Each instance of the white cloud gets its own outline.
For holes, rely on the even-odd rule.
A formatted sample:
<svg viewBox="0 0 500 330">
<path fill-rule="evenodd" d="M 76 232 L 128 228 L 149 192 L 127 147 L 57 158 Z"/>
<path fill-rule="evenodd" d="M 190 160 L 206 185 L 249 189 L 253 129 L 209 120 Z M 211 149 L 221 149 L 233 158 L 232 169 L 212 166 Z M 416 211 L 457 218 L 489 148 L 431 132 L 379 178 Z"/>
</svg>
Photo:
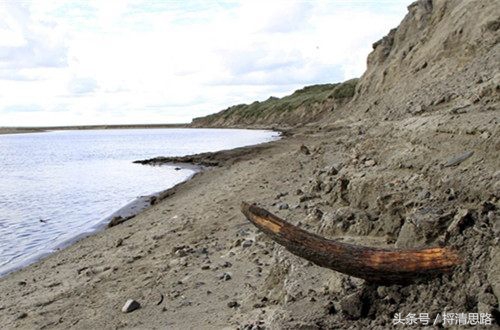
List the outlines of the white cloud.
<svg viewBox="0 0 500 330">
<path fill-rule="evenodd" d="M 192 118 L 220 110 L 233 104 L 267 99 L 270 95 L 281 96 L 308 84 L 335 82 L 361 75 L 372 43 L 384 35 L 402 19 L 409 1 L 282 1 L 207 2 L 203 1 L 177 2 L 155 2 L 143 0 L 122 1 L 88 1 L 0 2 L 0 125 L 73 125 L 107 123 L 145 123 L 188 122 Z"/>
<path fill-rule="evenodd" d="M 92 92 L 96 91 L 98 86 L 96 80 L 92 78 L 75 78 L 69 82 L 69 90 L 72 94 L 77 95 L 92 93 Z"/>
</svg>

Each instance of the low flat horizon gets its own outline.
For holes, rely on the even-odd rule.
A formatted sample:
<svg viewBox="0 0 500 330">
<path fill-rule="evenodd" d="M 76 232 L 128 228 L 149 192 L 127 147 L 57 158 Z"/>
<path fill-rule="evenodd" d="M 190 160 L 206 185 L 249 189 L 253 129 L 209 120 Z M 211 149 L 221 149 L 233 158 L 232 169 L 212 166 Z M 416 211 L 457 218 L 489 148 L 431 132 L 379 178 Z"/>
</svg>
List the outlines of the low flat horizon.
<svg viewBox="0 0 500 330">
<path fill-rule="evenodd" d="M 318 1 L 281 1 L 154 2 L 143 0 L 128 0 L 117 2 L 99 2 L 73 1 L 69 3 L 46 1 L 0 2 L 0 15 L 4 18 L 0 28 L 0 127 L 34 128 L 38 127 L 112 125 L 190 124 L 192 119 L 220 111 L 232 105 L 264 100 L 272 96 L 281 97 L 307 85 L 341 82 L 362 75 L 372 43 L 384 36 L 402 20 L 411 1 L 388 0 Z"/>
<path fill-rule="evenodd" d="M 67 128 L 71 129 L 86 128 L 92 128 L 96 127 L 97 128 L 105 126 L 108 127 L 112 127 L 121 128 L 119 127 L 130 128 L 140 127 L 149 128 L 145 126 L 148 126 L 151 128 L 157 128 L 180 126 L 186 126 L 191 123 L 145 123 L 147 124 L 141 123 L 119 124 L 110 124 L 102 123 L 104 124 L 80 125 L 66 125 L 44 126 L 0 126 L 0 129 L 54 129 L 58 128 L 62 129 Z"/>
</svg>

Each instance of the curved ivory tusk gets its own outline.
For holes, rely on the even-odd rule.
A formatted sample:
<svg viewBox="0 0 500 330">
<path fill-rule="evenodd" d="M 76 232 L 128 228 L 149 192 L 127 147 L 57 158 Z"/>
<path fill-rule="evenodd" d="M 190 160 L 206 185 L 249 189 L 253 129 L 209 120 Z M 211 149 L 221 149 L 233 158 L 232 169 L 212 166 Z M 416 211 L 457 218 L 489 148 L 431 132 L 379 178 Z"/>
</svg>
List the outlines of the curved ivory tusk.
<svg viewBox="0 0 500 330">
<path fill-rule="evenodd" d="M 453 267 L 462 262 L 454 250 L 447 248 L 429 248 L 410 250 L 386 249 L 360 246 L 326 239 L 322 237 L 308 232 L 288 223 L 267 211 L 254 205 L 243 202 L 241 206 L 242 211 L 249 221 L 291 252 L 316 264 L 345 274 L 364 279 L 371 282 L 386 283 L 406 283 L 416 279 L 451 271 Z"/>
</svg>

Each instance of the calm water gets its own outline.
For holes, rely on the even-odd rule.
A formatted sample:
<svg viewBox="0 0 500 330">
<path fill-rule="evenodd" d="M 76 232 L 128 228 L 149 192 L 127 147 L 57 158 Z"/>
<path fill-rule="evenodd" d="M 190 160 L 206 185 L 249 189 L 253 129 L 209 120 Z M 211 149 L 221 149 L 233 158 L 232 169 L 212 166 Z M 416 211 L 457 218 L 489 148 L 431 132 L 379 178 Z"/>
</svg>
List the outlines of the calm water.
<svg viewBox="0 0 500 330">
<path fill-rule="evenodd" d="M 200 129 L 136 129 L 128 130 L 58 131 L 43 133 L 8 135 L 0 135 L 0 274 L 4 274 L 54 250 L 60 244 L 84 233 L 92 231 L 115 211 L 140 196 L 147 195 L 164 190 L 190 177 L 194 171 L 189 169 L 176 170 L 171 166 L 152 167 L 131 163 L 135 160 L 163 156 L 175 156 L 227 149 L 270 141 L 277 138 L 277 133 L 266 131 L 244 130 Z"/>
</svg>

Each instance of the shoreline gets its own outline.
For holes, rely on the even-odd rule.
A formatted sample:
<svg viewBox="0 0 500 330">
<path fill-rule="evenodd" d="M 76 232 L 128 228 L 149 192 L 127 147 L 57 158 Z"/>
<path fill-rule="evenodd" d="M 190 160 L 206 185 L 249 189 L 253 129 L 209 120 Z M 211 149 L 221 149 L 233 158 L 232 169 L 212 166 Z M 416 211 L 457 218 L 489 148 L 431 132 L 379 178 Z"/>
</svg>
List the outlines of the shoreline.
<svg viewBox="0 0 500 330">
<path fill-rule="evenodd" d="M 0 302 L 0 311 L 6 312 L 5 316 L 11 315 L 10 311 L 27 310 L 21 306 L 33 305 L 35 309 L 44 308 L 52 308 L 62 302 L 67 302 L 77 297 L 71 292 L 83 284 L 86 288 L 88 284 L 87 279 L 91 279 L 92 287 L 100 281 L 97 275 L 103 272 L 108 276 L 117 273 L 123 267 L 129 265 L 133 266 L 138 257 L 132 251 L 125 254 L 126 261 L 120 262 L 121 257 L 112 257 L 107 261 L 97 261 L 101 256 L 120 248 L 129 246 L 131 237 L 150 230 L 150 222 L 151 216 L 157 221 L 162 221 L 162 216 L 157 216 L 159 209 L 165 209 L 160 215 L 168 214 L 179 207 L 169 207 L 178 200 L 187 198 L 192 204 L 193 198 L 188 196 L 193 193 L 199 196 L 198 190 L 211 189 L 200 195 L 212 201 L 221 191 L 208 188 L 211 184 L 219 185 L 220 177 L 236 165 L 247 162 L 273 150 L 280 150 L 280 146 L 290 143 L 287 136 L 280 139 L 255 145 L 214 152 L 211 156 L 219 161 L 219 166 L 207 167 L 194 174 L 190 179 L 180 183 L 173 187 L 159 193 L 157 200 L 125 223 L 92 233 L 45 257 L 27 266 L 8 273 L 0 277 L 0 295 L 10 288 L 18 288 L 20 283 L 29 283 L 18 292 L 23 292 L 25 288 L 30 288 L 31 293 L 27 300 L 23 297 L 24 303 L 14 303 L 10 298 L 8 306 Z M 162 226 L 162 230 L 154 230 L 152 236 L 155 240 L 165 236 L 162 232 L 166 229 L 173 234 L 172 241 L 178 240 L 184 228 L 190 228 L 192 220 L 179 215 L 169 220 L 167 226 Z M 11 327 L 19 322 L 18 315 L 11 318 Z M 79 327 L 88 328 L 84 324 L 90 320 L 80 319 Z M 61 289 L 68 292 L 62 301 L 59 293 Z M 111 267 L 103 266 L 110 262 L 119 262 L 116 266 Z M 179 165 L 198 166 L 195 164 L 175 163 Z M 249 223 L 244 223 L 237 226 L 248 227 Z M 142 249 L 147 248 L 142 244 L 136 246 Z M 180 203 L 185 207 L 189 207 L 189 203 Z M 84 318 L 83 314 L 78 314 L 77 318 Z M 113 294 L 124 294 L 119 290 Z M 165 255 L 170 255 L 170 247 Z M 114 304 L 107 306 L 115 309 Z M 176 259 L 169 256 L 167 260 Z M 33 291 L 33 285 L 38 288 Z M 170 246 L 175 242 L 168 242 Z M 206 157 L 211 158 L 207 152 Z M 146 238 L 141 238 L 143 243 Z"/>
<path fill-rule="evenodd" d="M 2 128 L 4 127 L 0 128 L 0 135 L 19 134 L 36 133 L 40 133 L 45 132 L 47 131 L 35 128 L 32 129 L 28 128 Z"/>
<path fill-rule="evenodd" d="M 171 187 L 148 195 L 140 196 L 119 208 L 111 214 L 98 221 L 97 223 L 85 231 L 58 244 L 48 251 L 41 254 L 28 257 L 20 264 L 7 270 L 0 272 L 0 279 L 4 278 L 14 273 L 40 262 L 54 254 L 64 250 L 80 241 L 98 233 L 103 232 L 115 226 L 119 226 L 134 218 L 164 200 L 173 195 L 187 183 L 210 168 L 223 166 L 232 160 L 236 161 L 238 156 L 258 150 L 265 149 L 264 145 L 283 139 L 284 135 L 280 134 L 278 139 L 253 145 L 211 152 L 174 157 L 157 157 L 145 160 L 136 160 L 131 162 L 134 163 L 151 166 L 173 165 L 185 169 L 189 169 L 195 172 L 183 181 L 178 183 Z M 16 134 L 31 133 L 36 132 L 20 132 Z M 214 163 L 214 159 L 219 161 Z"/>
<path fill-rule="evenodd" d="M 122 130 L 133 129 L 205 129 L 235 129 L 258 130 L 269 130 L 281 133 L 281 134 L 285 135 L 287 131 L 292 130 L 292 127 L 276 127 L 275 125 L 261 126 L 252 126 L 246 127 L 243 125 L 225 127 L 221 126 L 206 127 L 200 126 L 194 126 L 191 124 L 161 124 L 143 125 L 137 124 L 139 125 L 100 125 L 78 126 L 52 126 L 42 127 L 44 126 L 36 127 L 0 127 L 0 135 L 18 134 L 39 133 L 54 131 L 66 131 L 89 130 L 111 130 L 118 129 Z"/>
<path fill-rule="evenodd" d="M 177 189 L 190 180 L 204 169 L 187 164 L 183 168 L 191 169 L 195 172 L 185 180 L 169 188 L 147 195 L 137 197 L 133 200 L 119 208 L 111 214 L 101 219 L 94 225 L 83 232 L 75 236 L 61 242 L 48 251 L 43 253 L 27 257 L 19 265 L 0 272 L 0 279 L 9 275 L 17 271 L 20 271 L 29 266 L 39 262 L 53 254 L 61 251 L 80 241 L 97 233 L 103 231 L 116 225 L 120 225 L 145 211 L 158 202 L 174 194 Z M 118 219 L 122 219 L 117 223 L 112 225 L 112 221 Z"/>
</svg>

